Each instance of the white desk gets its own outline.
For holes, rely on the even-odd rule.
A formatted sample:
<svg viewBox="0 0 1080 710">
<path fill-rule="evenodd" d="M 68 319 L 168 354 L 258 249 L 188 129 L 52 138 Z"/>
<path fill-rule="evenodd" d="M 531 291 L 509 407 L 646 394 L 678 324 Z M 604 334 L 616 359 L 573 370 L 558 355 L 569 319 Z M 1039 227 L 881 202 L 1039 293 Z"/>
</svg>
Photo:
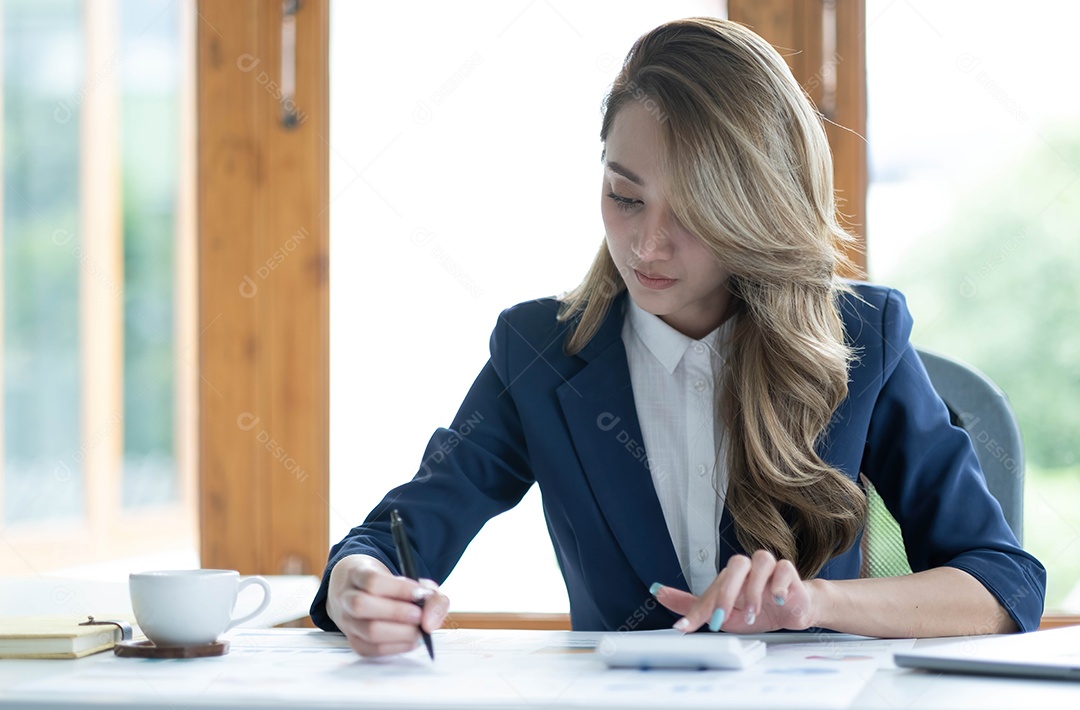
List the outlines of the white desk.
<svg viewBox="0 0 1080 710">
<path fill-rule="evenodd" d="M 339 635 L 298 629 L 272 629 L 263 631 L 243 630 L 231 634 L 232 652 L 223 658 L 182 661 L 145 661 L 118 658 L 108 653 L 72 661 L 0 661 L 0 707 L 33 710 L 68 710 L 78 708 L 198 708 L 202 710 L 309 707 L 314 708 L 569 708 L 826 707 L 887 708 L 1080 708 L 1080 683 L 938 675 L 889 667 L 886 642 L 824 641 L 813 645 L 771 644 L 767 660 L 744 672 L 608 671 L 587 649 L 596 639 L 595 633 L 444 630 L 435 635 L 436 661 L 432 664 L 421 649 L 405 656 L 375 660 L 359 659 Z"/>
</svg>

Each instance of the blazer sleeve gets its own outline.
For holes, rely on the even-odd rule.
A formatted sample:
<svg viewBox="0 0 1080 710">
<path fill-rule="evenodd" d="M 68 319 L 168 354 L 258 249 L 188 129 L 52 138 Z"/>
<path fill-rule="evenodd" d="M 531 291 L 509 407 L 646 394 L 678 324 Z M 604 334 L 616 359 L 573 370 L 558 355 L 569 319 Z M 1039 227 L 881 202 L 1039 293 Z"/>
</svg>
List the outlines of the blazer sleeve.
<svg viewBox="0 0 1080 710">
<path fill-rule="evenodd" d="M 892 290 L 882 311 L 881 330 L 884 342 L 881 386 L 872 414 L 862 468 L 901 527 L 910 566 L 916 572 L 945 565 L 964 570 L 981 582 L 997 599 L 1023 632 L 1038 628 L 1043 610 L 1046 578 L 1044 567 L 1021 547 L 1006 522 L 999 504 L 988 490 L 973 445 L 967 433 L 951 424 L 947 407 L 934 390 L 925 369 L 909 339 L 913 322 L 901 294 Z"/>
<path fill-rule="evenodd" d="M 486 521 L 518 504 L 533 482 L 521 422 L 508 388 L 508 311 L 502 312 L 490 340 L 490 358 L 474 382 L 449 428 L 439 428 L 431 437 L 418 470 L 412 480 L 390 491 L 362 524 L 354 528 L 331 549 L 323 580 L 309 612 L 315 625 L 325 630 L 339 630 L 326 612 L 329 578 L 334 565 L 346 555 L 367 554 L 380 560 L 397 574 L 396 553 L 389 525 L 389 511 L 395 508 L 401 512 L 413 547 L 420 576 L 442 583 L 457 563 L 469 543 Z"/>
</svg>

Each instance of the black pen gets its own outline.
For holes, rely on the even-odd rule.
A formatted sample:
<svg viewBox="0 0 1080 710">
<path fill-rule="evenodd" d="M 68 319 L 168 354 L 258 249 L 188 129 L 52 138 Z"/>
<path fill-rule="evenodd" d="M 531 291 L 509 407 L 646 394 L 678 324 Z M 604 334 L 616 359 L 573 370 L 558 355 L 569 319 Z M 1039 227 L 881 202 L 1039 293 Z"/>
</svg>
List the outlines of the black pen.
<svg viewBox="0 0 1080 710">
<path fill-rule="evenodd" d="M 395 544 L 401 573 L 410 579 L 418 582 L 418 575 L 410 544 L 401 518 L 397 510 L 393 509 L 390 514 L 391 530 Z M 423 640 L 431 659 L 434 660 L 434 654 L 431 636 L 421 626 L 420 631 Z M 420 608 L 424 607 L 424 600 L 414 601 Z"/>
</svg>

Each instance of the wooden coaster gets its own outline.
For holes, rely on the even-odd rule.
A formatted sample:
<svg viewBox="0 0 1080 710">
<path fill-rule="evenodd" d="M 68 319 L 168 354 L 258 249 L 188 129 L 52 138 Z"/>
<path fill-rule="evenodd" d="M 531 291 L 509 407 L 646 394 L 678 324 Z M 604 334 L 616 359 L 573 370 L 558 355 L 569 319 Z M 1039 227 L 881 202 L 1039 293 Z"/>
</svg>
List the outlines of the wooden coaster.
<svg viewBox="0 0 1080 710">
<path fill-rule="evenodd" d="M 229 640 L 220 640 L 207 644 L 191 646 L 159 647 L 149 640 L 123 641 L 116 643 L 114 650 L 115 654 L 120 657 L 166 659 L 182 659 L 219 656 L 227 654 L 229 649 Z"/>
</svg>

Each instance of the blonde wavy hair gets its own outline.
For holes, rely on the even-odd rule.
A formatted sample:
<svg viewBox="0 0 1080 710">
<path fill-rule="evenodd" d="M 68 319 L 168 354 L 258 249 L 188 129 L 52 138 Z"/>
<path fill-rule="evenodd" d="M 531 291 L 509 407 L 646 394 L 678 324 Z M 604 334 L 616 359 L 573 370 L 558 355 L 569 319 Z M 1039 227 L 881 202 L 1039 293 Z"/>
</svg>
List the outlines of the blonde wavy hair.
<svg viewBox="0 0 1080 710">
<path fill-rule="evenodd" d="M 762 548 L 793 562 L 804 579 L 815 577 L 829 559 L 853 545 L 866 518 L 866 496 L 856 484 L 820 458 L 815 449 L 837 407 L 847 395 L 848 367 L 854 355 L 845 342 L 837 297 L 848 288 L 837 277 L 845 261 L 843 245 L 852 239 L 837 222 L 831 156 L 822 122 L 781 56 L 767 42 L 740 24 L 713 18 L 692 18 L 664 24 L 637 39 L 605 100 L 601 137 L 605 142 L 619 109 L 632 101 L 653 100 L 660 111 L 666 196 L 675 215 L 729 271 L 735 321 L 715 412 L 726 427 L 728 483 L 725 503 L 734 519 L 739 542 L 748 553 Z M 561 298 L 560 320 L 573 322 L 564 350 L 576 354 L 593 336 L 625 284 L 604 243 L 582 284 Z"/>
</svg>

